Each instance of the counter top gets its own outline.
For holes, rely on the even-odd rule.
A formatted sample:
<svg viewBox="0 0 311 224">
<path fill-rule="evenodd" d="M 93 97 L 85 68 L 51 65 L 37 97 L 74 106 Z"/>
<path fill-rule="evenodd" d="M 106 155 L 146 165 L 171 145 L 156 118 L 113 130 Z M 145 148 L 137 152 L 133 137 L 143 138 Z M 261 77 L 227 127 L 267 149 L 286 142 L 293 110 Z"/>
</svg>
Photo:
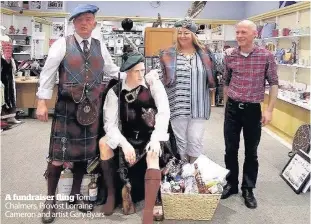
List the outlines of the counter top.
<svg viewBox="0 0 311 224">
<path fill-rule="evenodd" d="M 35 84 L 39 83 L 39 78 L 34 76 L 27 77 L 29 78 L 27 80 L 24 76 L 22 77 L 15 77 L 15 83 L 20 84 Z M 54 83 L 57 85 L 58 83 L 59 82 Z"/>
<path fill-rule="evenodd" d="M 30 78 L 29 76 L 27 80 L 25 77 L 15 77 L 15 82 L 18 83 L 38 83 L 39 80 L 38 77 L 31 76 Z"/>
<path fill-rule="evenodd" d="M 278 100 L 279 99 L 294 105 L 297 106 L 301 107 L 307 110 L 311 111 L 311 103 L 308 104 L 308 103 L 301 101 L 295 101 L 292 99 L 284 95 L 285 90 L 279 90 L 278 96 Z M 269 90 L 267 90 L 266 89 L 265 94 L 269 95 Z"/>
</svg>

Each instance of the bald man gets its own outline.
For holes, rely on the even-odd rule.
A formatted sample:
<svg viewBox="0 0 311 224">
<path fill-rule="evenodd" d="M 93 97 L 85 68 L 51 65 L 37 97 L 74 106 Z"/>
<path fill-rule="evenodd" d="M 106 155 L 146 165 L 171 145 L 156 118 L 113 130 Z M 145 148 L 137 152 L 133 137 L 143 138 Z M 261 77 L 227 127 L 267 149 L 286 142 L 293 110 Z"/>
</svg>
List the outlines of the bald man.
<svg viewBox="0 0 311 224">
<path fill-rule="evenodd" d="M 257 202 L 253 193 L 256 184 L 258 171 L 258 166 L 257 150 L 261 136 L 261 127 L 271 122 L 273 109 L 277 98 L 278 90 L 278 83 L 277 68 L 273 54 L 265 49 L 254 45 L 254 40 L 257 35 L 257 26 L 251 21 L 246 20 L 239 22 L 236 26 L 236 39 L 238 43 L 238 47 L 226 52 L 225 61 L 224 83 L 225 117 L 224 123 L 225 151 L 225 160 L 226 168 L 231 171 L 227 178 L 227 184 L 224 188 L 222 199 L 226 199 L 233 194 L 237 194 L 239 182 L 238 178 L 239 174 L 238 154 L 241 130 L 243 129 L 243 133 L 245 146 L 245 157 L 243 169 L 242 191 L 242 195 L 248 208 L 257 208 Z M 262 113 L 260 103 L 264 100 L 265 86 L 267 80 L 270 86 L 268 107 Z"/>
</svg>

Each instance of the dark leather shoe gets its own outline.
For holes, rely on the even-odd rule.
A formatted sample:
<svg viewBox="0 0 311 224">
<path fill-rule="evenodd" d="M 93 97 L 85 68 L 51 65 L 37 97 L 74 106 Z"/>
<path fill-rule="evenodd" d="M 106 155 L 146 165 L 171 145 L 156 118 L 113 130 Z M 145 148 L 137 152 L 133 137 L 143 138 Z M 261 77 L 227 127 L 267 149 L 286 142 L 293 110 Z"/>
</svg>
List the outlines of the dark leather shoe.
<svg viewBox="0 0 311 224">
<path fill-rule="evenodd" d="M 55 201 L 53 200 L 46 200 L 45 205 L 45 207 L 42 212 L 42 223 L 52 223 L 54 221 L 55 217 Z"/>
<path fill-rule="evenodd" d="M 83 195 L 79 195 L 79 198 L 77 196 L 75 196 L 74 201 L 69 201 L 69 204 L 76 206 L 74 207 L 76 208 L 81 212 L 85 213 L 93 211 L 94 205 L 94 204 L 86 200 L 84 200 L 78 199 L 81 198 L 83 198 Z"/>
<path fill-rule="evenodd" d="M 245 201 L 246 208 L 247 207 L 251 209 L 253 209 L 257 208 L 257 203 L 256 198 L 255 198 L 252 190 L 250 189 L 243 189 L 242 191 L 242 195 Z"/>
<path fill-rule="evenodd" d="M 236 186 L 234 186 L 230 184 L 226 184 L 223 189 L 223 190 L 222 194 L 221 199 L 225 199 L 229 197 L 234 194 L 237 194 L 238 192 L 238 187 Z"/>
<path fill-rule="evenodd" d="M 88 201 L 84 200 L 78 200 L 76 204 L 78 208 L 79 211 L 85 213 L 93 211 L 94 205 L 94 204 Z"/>
</svg>

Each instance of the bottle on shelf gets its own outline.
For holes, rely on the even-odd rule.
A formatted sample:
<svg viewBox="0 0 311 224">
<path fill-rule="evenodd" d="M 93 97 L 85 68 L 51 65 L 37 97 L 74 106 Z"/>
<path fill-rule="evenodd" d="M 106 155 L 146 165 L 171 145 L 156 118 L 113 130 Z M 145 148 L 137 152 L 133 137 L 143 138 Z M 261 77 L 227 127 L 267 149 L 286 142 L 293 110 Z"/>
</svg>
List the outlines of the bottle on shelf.
<svg viewBox="0 0 311 224">
<path fill-rule="evenodd" d="M 27 31 L 28 31 L 26 27 L 24 27 L 22 31 L 23 34 L 27 35 Z"/>
<path fill-rule="evenodd" d="M 93 174 L 91 178 L 91 181 L 88 186 L 89 201 L 95 203 L 95 202 L 97 199 L 98 187 L 96 181 L 95 175 Z"/>
<path fill-rule="evenodd" d="M 199 194 L 206 194 L 210 193 L 206 187 L 205 183 L 203 182 L 201 174 L 198 168 L 198 167 L 197 163 L 194 164 L 195 170 L 195 178 L 197 185 Z"/>
<path fill-rule="evenodd" d="M 15 34 L 15 29 L 13 25 L 11 25 L 9 29 L 9 34 Z"/>
</svg>

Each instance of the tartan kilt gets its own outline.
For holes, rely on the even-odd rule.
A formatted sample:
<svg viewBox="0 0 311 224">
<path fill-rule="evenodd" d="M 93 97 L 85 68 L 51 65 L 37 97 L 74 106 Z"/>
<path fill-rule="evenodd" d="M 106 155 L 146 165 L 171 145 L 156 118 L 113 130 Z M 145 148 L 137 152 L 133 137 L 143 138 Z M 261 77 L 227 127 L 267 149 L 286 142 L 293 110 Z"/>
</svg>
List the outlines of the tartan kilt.
<svg viewBox="0 0 311 224">
<path fill-rule="evenodd" d="M 78 109 L 79 100 L 83 91 L 83 85 L 73 84 L 75 85 L 65 85 L 67 84 L 59 86 L 58 97 L 55 107 L 54 115 L 51 130 L 49 153 L 49 159 L 57 161 L 70 162 L 86 161 L 94 158 L 99 154 L 98 143 L 98 135 L 100 128 L 101 130 L 100 124 L 102 105 L 102 98 L 104 87 L 103 83 L 94 85 L 90 91 L 91 93 L 89 99 L 98 107 L 97 112 L 98 120 L 91 124 L 86 126 L 84 126 L 78 123 L 76 114 Z"/>
<path fill-rule="evenodd" d="M 134 203 L 138 202 L 144 199 L 145 187 L 144 185 L 145 181 L 144 179 L 147 168 L 146 158 L 146 154 L 144 154 L 145 148 L 149 140 L 141 142 L 140 147 L 135 141 L 127 140 L 131 143 L 135 149 L 137 161 L 133 166 L 129 167 L 127 163 L 124 164 L 125 159 L 124 154 L 121 148 L 119 146 L 115 151 L 114 149 L 115 154 L 114 158 L 116 169 L 119 173 L 122 168 L 126 168 L 127 172 L 125 173 L 127 174 L 126 178 L 128 178 L 131 184 L 132 188 L 131 196 Z M 172 129 L 171 124 L 169 124 L 168 131 L 170 137 L 168 141 L 164 142 L 160 142 L 162 154 L 159 160 L 160 169 L 164 168 L 167 164 L 171 158 L 176 157 L 174 158 L 181 159 L 177 149 L 176 140 Z M 117 175 L 116 182 L 116 199 L 118 205 L 122 202 L 122 189 L 124 184 L 120 175 Z"/>
</svg>

